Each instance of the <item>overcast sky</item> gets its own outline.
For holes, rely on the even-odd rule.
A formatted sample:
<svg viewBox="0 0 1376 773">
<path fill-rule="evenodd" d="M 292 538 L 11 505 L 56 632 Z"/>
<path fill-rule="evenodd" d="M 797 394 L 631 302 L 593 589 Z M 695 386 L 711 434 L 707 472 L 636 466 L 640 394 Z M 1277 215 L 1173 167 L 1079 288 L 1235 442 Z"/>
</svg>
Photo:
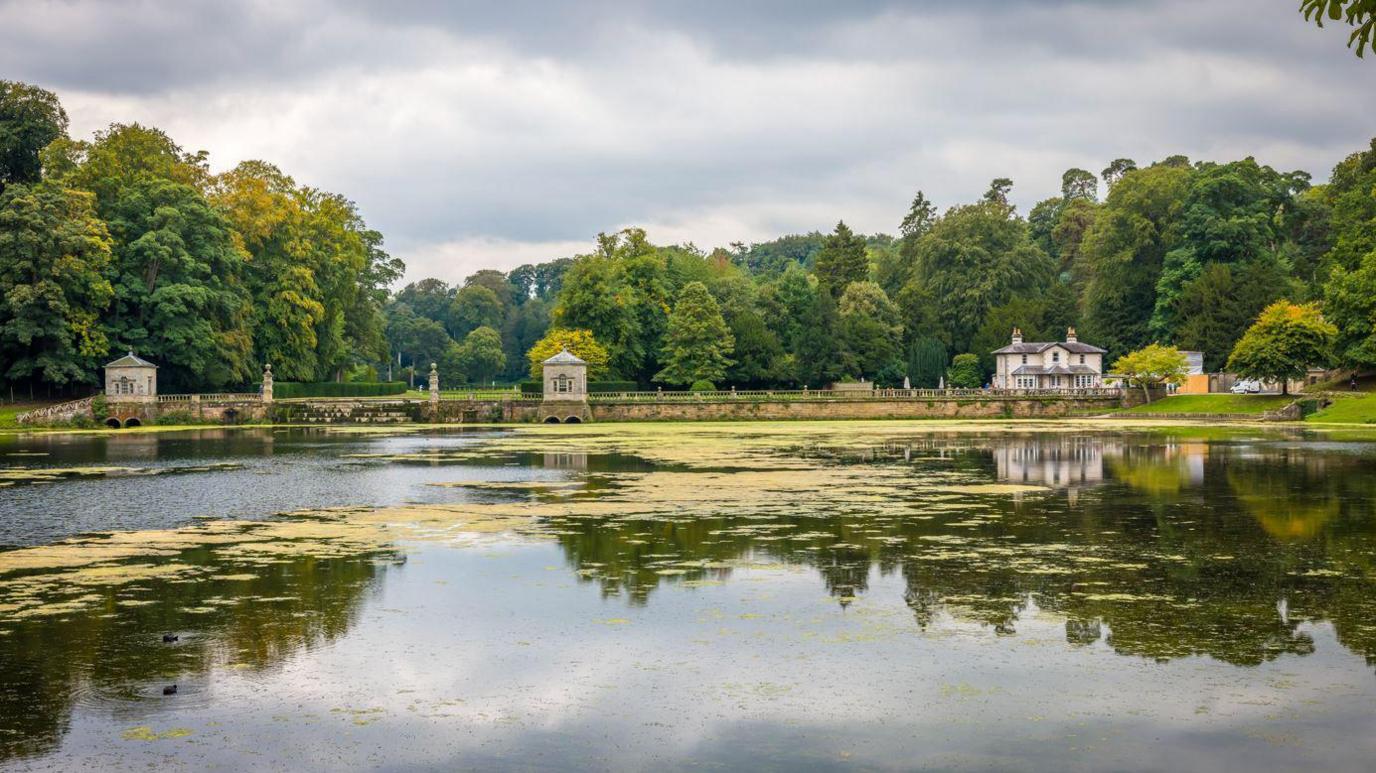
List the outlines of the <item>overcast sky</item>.
<svg viewBox="0 0 1376 773">
<path fill-rule="evenodd" d="M 163 128 L 187 150 L 208 150 L 216 172 L 253 157 L 270 160 L 301 182 L 347 195 L 408 265 L 408 280 L 433 275 L 453 282 L 481 267 L 503 268 L 588 251 L 595 233 L 640 224 L 656 243 L 691 241 L 704 248 L 830 228 L 841 217 L 858 230 L 892 232 L 919 187 L 942 208 L 976 198 L 996 175 L 1011 177 L 1021 211 L 1058 190 L 1060 173 L 1073 165 L 1097 172 L 1117 156 L 1145 163 L 1179 152 L 1195 159 L 1229 160 L 1251 155 L 1277 168 L 1308 170 L 1321 182 L 1335 163 L 1376 136 L 1376 61 L 1351 55 L 1342 26 L 1319 30 L 1301 20 L 1297 0 L 974 0 L 915 2 L 788 0 L 410 2 L 275 0 L 31 2 L 0 0 L 0 77 L 35 83 L 60 94 L 78 138 L 114 122 L 140 121 Z"/>
</svg>

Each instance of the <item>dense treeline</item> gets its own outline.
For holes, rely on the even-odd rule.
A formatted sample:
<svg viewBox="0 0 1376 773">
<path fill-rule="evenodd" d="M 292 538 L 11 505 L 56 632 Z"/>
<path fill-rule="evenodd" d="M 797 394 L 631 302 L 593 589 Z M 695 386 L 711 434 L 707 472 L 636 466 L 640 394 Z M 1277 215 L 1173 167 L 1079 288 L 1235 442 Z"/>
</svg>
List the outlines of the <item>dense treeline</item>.
<svg viewBox="0 0 1376 773">
<path fill-rule="evenodd" d="M 1010 203 L 1011 179 L 995 179 L 980 200 L 940 210 L 919 191 L 893 235 L 857 235 L 848 227 L 705 251 L 691 245 L 655 245 L 640 228 L 599 235 L 591 253 L 513 269 L 478 271 L 456 286 L 428 278 L 387 293 L 403 271 L 345 198 L 299 185 L 270 164 L 254 161 L 212 176 L 203 154 L 187 154 L 155 128 L 118 124 L 85 143 L 66 137 L 66 117 L 52 94 L 20 83 L 0 86 L 0 335 L 1 377 L 13 386 L 93 384 L 101 359 L 130 347 L 161 363 L 168 388 L 211 388 L 251 382 L 267 360 L 283 381 L 420 376 L 436 361 L 446 384 L 522 380 L 536 360 L 566 343 L 594 364 L 594 377 L 663 385 L 814 386 L 852 377 L 933 387 L 944 375 L 978 383 L 1015 325 L 1031 340 L 1059 340 L 1069 325 L 1116 357 L 1156 341 L 1204 353 L 1209 370 L 1222 369 L 1248 326 L 1275 300 L 1317 305 L 1338 331 L 1331 364 L 1376 368 L 1376 143 L 1337 164 L 1327 184 L 1313 185 L 1304 171 L 1279 172 L 1254 160 L 1197 163 L 1178 155 L 1145 165 L 1118 158 L 1097 174 L 1077 168 L 1064 172 L 1060 193 L 1021 213 Z"/>
<path fill-rule="evenodd" d="M 160 364 L 160 383 L 165 391 L 224 388 L 254 382 L 266 361 L 272 363 L 280 380 L 333 380 L 388 358 L 384 311 L 388 287 L 400 277 L 404 266 L 381 250 L 381 235 L 367 228 L 352 203 L 340 196 L 300 185 L 271 164 L 250 160 L 219 176 L 210 174 L 205 153 L 187 153 L 162 131 L 136 124 L 115 124 L 86 142 L 67 137 L 67 116 L 53 94 L 29 85 L 0 81 L 0 356 L 0 374 L 12 392 L 70 390 L 96 382 L 100 365 L 115 353 L 131 349 Z"/>
<path fill-rule="evenodd" d="M 894 236 L 854 234 L 842 221 L 830 234 L 811 233 L 706 253 L 690 245 L 656 246 L 637 228 L 599 237 L 594 253 L 502 273 L 481 271 L 457 289 L 429 279 L 402 289 L 388 313 L 407 338 L 394 338 L 394 346 L 418 361 L 442 357 L 479 324 L 490 327 L 503 344 L 506 378 L 517 379 L 529 364 L 522 354 L 549 329 L 587 331 L 607 353 L 607 373 L 647 385 L 721 381 L 739 386 L 818 385 L 849 377 L 934 387 L 944 375 L 979 382 L 994 366 L 989 352 L 1005 344 L 1014 325 L 1031 340 L 1060 340 L 1068 326 L 1109 351 L 1110 360 L 1156 341 L 1204 353 L 1208 370 L 1222 370 L 1242 335 L 1266 307 L 1279 300 L 1319 305 L 1339 334 L 1328 364 L 1376 368 L 1376 146 L 1338 163 L 1328 184 L 1313 186 L 1307 172 L 1280 172 L 1249 158 L 1228 163 L 1196 162 L 1177 155 L 1142 167 L 1128 159 L 1114 160 L 1099 175 L 1073 168 L 1063 175 L 1060 195 L 1038 202 L 1024 218 L 1007 199 L 1013 182 L 998 178 L 979 201 L 939 210 L 919 191 Z M 974 353 L 982 373 L 951 365 L 960 353 Z"/>
</svg>

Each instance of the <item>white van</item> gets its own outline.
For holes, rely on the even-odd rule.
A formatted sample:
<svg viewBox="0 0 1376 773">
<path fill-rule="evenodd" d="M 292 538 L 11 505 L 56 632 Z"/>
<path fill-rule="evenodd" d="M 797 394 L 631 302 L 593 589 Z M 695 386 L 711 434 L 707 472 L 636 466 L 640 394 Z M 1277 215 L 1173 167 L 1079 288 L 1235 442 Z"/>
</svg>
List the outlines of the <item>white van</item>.
<svg viewBox="0 0 1376 773">
<path fill-rule="evenodd" d="M 1236 382 L 1229 391 L 1234 394 L 1254 394 L 1261 392 L 1261 382 L 1254 380 L 1247 380 L 1243 379 Z"/>
</svg>

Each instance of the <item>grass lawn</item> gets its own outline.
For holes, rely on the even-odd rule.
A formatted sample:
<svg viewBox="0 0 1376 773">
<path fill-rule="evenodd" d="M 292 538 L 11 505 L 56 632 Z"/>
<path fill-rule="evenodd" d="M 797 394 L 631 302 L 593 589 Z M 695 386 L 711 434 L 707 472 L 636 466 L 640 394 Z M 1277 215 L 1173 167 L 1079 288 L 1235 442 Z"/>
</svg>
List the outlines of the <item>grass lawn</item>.
<svg viewBox="0 0 1376 773">
<path fill-rule="evenodd" d="M 1284 407 L 1295 400 L 1296 396 L 1274 395 L 1195 394 L 1171 396 L 1153 403 L 1137 406 L 1122 413 L 1131 414 L 1172 413 L 1228 414 L 1260 414 L 1266 411 L 1279 409 Z"/>
<path fill-rule="evenodd" d="M 14 404 L 6 404 L 0 405 L 0 429 L 13 429 L 18 428 L 17 416 L 21 413 L 50 404 L 50 403 L 18 403 Z"/>
<path fill-rule="evenodd" d="M 1376 393 L 1368 393 L 1358 397 L 1336 397 L 1331 406 L 1307 417 L 1307 421 L 1316 422 L 1364 424 L 1371 424 L 1376 423 Z"/>
</svg>

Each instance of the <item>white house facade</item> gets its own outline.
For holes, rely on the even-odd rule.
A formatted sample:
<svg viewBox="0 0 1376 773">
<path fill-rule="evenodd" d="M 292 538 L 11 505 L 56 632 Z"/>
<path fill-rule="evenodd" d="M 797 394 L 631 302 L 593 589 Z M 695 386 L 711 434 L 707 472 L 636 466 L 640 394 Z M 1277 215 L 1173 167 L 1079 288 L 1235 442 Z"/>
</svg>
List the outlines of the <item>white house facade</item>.
<svg viewBox="0 0 1376 773">
<path fill-rule="evenodd" d="M 1078 341 L 1074 328 L 1068 328 L 1065 342 L 1023 342 L 1020 329 L 1014 328 L 1010 345 L 994 351 L 996 363 L 992 386 L 999 389 L 1073 389 L 1103 387 L 1103 357 L 1106 350 Z"/>
</svg>

